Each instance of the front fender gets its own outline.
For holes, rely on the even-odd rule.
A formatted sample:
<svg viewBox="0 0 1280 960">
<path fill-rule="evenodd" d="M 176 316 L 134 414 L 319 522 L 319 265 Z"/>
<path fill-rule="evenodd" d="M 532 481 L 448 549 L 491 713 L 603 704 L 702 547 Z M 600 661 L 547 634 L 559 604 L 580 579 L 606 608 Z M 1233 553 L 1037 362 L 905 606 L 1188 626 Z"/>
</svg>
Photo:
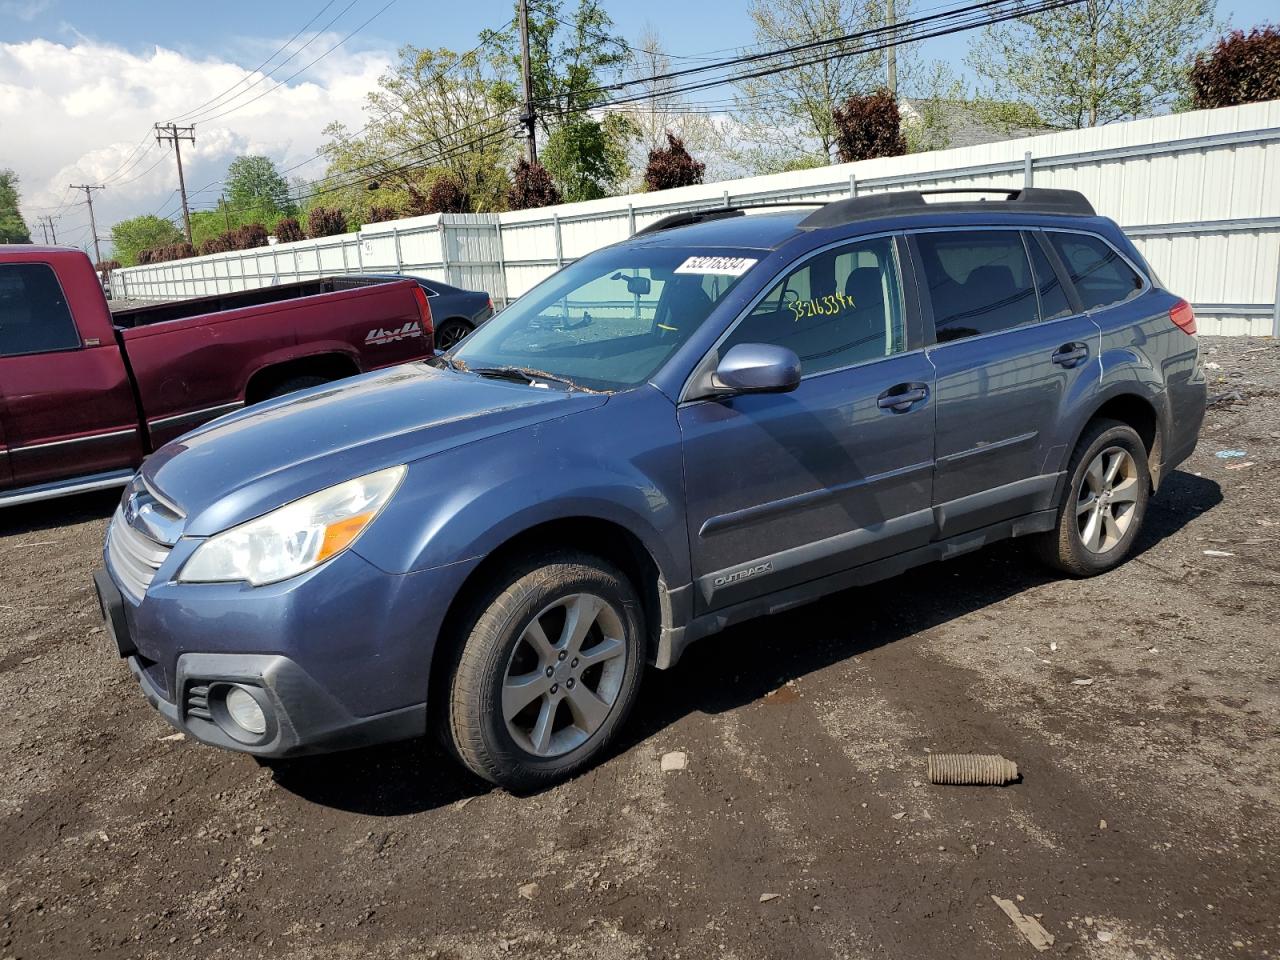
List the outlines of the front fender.
<svg viewBox="0 0 1280 960">
<path fill-rule="evenodd" d="M 484 556 L 530 528 L 554 520 L 585 517 L 614 523 L 633 533 L 646 547 L 667 583 L 675 585 L 690 582 L 679 435 L 672 405 L 653 388 L 642 388 L 643 397 L 616 397 L 595 410 L 458 447 L 410 464 L 408 474 L 392 502 L 355 547 L 366 559 L 390 573 L 406 573 Z"/>
</svg>

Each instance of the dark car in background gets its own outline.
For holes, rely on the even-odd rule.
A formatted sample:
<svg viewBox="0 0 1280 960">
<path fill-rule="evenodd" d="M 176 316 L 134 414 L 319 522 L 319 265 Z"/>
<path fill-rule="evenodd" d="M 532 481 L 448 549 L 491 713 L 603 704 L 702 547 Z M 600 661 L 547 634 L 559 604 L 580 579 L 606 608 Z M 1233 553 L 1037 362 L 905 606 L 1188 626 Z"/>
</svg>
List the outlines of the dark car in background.
<svg viewBox="0 0 1280 960">
<path fill-rule="evenodd" d="M 466 290 L 432 279 L 424 279 L 412 275 L 382 274 L 361 274 L 351 276 L 353 280 L 367 279 L 388 280 L 408 279 L 416 282 L 428 297 L 435 326 L 435 345 L 437 350 L 444 351 L 451 349 L 466 336 L 494 315 L 494 306 L 491 296 L 487 292 Z"/>
<path fill-rule="evenodd" d="M 207 743 L 271 758 L 438 732 L 472 772 L 509 788 L 532 789 L 583 770 L 609 746 L 636 700 L 646 665 L 670 668 L 691 642 L 731 625 L 1023 535 L 1056 570 L 1085 577 L 1115 568 L 1134 550 L 1150 496 L 1195 447 L 1207 397 L 1192 308 L 1164 287 L 1120 228 L 1071 191 L 1024 189 L 1001 201 L 930 203 L 918 192 L 861 196 L 817 209 L 745 215 L 740 208 L 676 215 L 564 267 L 443 356 L 270 401 L 189 433 L 151 456 L 131 484 L 110 526 L 97 586 L 111 634 L 150 702 L 176 727 Z M 847 629 L 858 630 L 858 596 L 847 601 Z M 736 672 L 731 645 L 720 645 L 726 678 Z"/>
</svg>

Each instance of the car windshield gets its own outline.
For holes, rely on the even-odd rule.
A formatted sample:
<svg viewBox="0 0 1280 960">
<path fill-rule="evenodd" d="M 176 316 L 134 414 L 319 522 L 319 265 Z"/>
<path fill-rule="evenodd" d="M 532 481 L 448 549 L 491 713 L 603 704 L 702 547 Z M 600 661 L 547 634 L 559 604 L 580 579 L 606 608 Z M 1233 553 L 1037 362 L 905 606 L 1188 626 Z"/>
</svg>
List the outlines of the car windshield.
<svg viewBox="0 0 1280 960">
<path fill-rule="evenodd" d="M 553 275 L 478 329 L 448 358 L 467 370 L 511 377 L 520 371 L 594 390 L 613 391 L 644 383 L 707 318 L 716 305 L 758 261 L 761 251 L 706 250 L 625 244 L 589 255 Z"/>
</svg>

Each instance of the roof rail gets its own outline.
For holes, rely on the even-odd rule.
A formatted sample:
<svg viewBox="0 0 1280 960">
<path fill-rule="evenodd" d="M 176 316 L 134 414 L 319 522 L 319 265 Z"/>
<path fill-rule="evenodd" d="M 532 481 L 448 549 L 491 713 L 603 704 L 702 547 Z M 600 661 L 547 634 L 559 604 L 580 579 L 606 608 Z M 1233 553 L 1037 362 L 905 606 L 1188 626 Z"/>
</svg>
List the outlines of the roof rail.
<svg viewBox="0 0 1280 960">
<path fill-rule="evenodd" d="M 635 236 L 658 232 L 669 229 L 709 221 L 746 215 L 742 209 L 726 207 L 700 211 L 689 211 L 672 214 L 650 224 L 636 231 Z"/>
<path fill-rule="evenodd" d="M 708 221 L 735 217 L 745 215 L 747 211 L 756 209 L 788 207 L 803 207 L 808 208 L 824 206 L 828 201 L 763 201 L 758 203 L 745 203 L 727 207 L 721 207 L 698 211 L 687 211 L 670 215 L 652 223 L 637 231 L 635 236 Z"/>
<path fill-rule="evenodd" d="M 1088 200 L 1078 191 L 1029 187 L 1018 189 L 991 187 L 974 187 L 899 191 L 853 197 L 829 203 L 798 223 L 799 229 L 812 230 L 833 227 L 862 220 L 915 213 L 948 212 L 972 212 L 979 209 L 1010 213 L 1031 213 L 1080 216 L 1095 216 L 1096 212 Z M 985 199 L 928 204 L 925 195 L 978 194 L 984 193 L 1003 194 L 1006 199 L 990 202 Z"/>
</svg>

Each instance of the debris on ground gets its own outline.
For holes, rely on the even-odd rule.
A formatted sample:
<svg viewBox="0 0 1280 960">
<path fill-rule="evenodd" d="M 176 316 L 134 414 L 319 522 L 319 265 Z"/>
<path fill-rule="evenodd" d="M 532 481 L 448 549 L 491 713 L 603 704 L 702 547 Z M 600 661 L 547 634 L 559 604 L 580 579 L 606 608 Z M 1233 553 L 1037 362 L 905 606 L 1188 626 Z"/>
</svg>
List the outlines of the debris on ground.
<svg viewBox="0 0 1280 960">
<path fill-rule="evenodd" d="M 661 758 L 660 764 L 662 772 L 667 772 L 684 770 L 687 765 L 687 757 L 686 753 L 679 751 L 673 751 L 664 754 Z"/>
<path fill-rule="evenodd" d="M 999 755 L 963 754 L 944 754 L 930 753 L 928 760 L 928 774 L 931 783 L 943 785 L 1005 785 L 1020 779 L 1017 764 Z"/>
<path fill-rule="evenodd" d="M 1228 558 L 1236 556 L 1231 552 L 1213 549 L 1203 550 L 1203 555 L 1207 557 Z"/>
<path fill-rule="evenodd" d="M 186 740 L 186 735 L 182 732 L 178 732 L 167 736 L 160 738 L 161 742 L 176 742 Z"/>
<path fill-rule="evenodd" d="M 1044 951 L 1053 946 L 1055 939 L 1035 918 L 1024 915 L 1012 901 L 991 894 L 991 899 L 1004 912 L 1033 947 L 1039 951 Z"/>
<path fill-rule="evenodd" d="M 1091 686 L 1094 682 L 1094 678 L 1077 678 L 1071 681 L 1072 685 L 1081 686 Z"/>
<path fill-rule="evenodd" d="M 518 888 L 518 894 L 521 898 L 532 901 L 537 898 L 540 892 L 540 887 L 538 883 L 534 882 L 530 882 L 522 885 Z"/>
<path fill-rule="evenodd" d="M 1237 459 L 1247 457 L 1246 451 L 1238 449 L 1226 449 L 1216 452 L 1215 457 L 1219 459 Z"/>
<path fill-rule="evenodd" d="M 777 893 L 761 893 L 759 899 L 759 903 L 765 903 L 779 898 L 781 895 Z"/>
</svg>

